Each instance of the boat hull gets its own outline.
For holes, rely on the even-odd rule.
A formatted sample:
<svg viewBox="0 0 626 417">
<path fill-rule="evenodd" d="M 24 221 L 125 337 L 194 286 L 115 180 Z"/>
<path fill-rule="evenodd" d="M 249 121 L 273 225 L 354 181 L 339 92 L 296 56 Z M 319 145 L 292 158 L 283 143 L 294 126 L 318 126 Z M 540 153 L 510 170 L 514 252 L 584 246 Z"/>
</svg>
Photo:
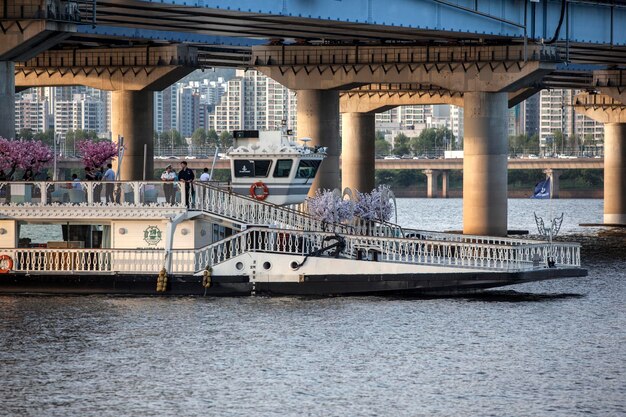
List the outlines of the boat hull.
<svg viewBox="0 0 626 417">
<path fill-rule="evenodd" d="M 407 294 L 405 295 L 445 296 L 476 292 L 485 289 L 544 280 L 587 276 L 587 270 L 579 268 L 557 268 L 518 272 L 423 273 L 384 275 L 380 274 L 362 275 L 340 275 L 328 274 L 303 276 L 299 282 L 252 282 L 248 276 L 213 276 L 209 288 L 202 286 L 202 276 L 184 275 L 169 277 L 165 292 L 156 292 L 157 277 L 153 274 L 41 274 L 11 273 L 0 276 L 0 294 L 105 294 L 109 295 L 208 296 L 242 296 L 259 295 L 282 296 L 289 295 L 310 296 L 363 295 Z"/>
</svg>

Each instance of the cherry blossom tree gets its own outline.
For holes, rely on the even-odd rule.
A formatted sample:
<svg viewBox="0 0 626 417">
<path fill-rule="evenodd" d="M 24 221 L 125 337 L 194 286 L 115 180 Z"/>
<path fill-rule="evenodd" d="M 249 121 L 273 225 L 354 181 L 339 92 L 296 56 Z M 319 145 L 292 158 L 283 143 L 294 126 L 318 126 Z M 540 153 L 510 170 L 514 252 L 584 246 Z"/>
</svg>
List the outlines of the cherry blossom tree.
<svg viewBox="0 0 626 417">
<path fill-rule="evenodd" d="M 6 177 L 10 179 L 18 168 L 24 170 L 31 169 L 36 173 L 46 166 L 52 161 L 53 157 L 51 149 L 40 141 L 28 140 L 12 140 L 0 137 L 0 170 L 7 171 Z"/>
<path fill-rule="evenodd" d="M 357 192 L 357 201 L 355 206 L 354 215 L 365 220 L 374 221 L 387 221 L 391 219 L 393 211 L 393 206 L 389 196 L 389 187 L 385 185 L 381 185 L 370 192 L 372 193 L 363 193 Z"/>
<path fill-rule="evenodd" d="M 332 223 L 338 223 L 351 220 L 354 212 L 354 204 L 352 201 L 342 199 L 341 195 L 337 192 L 329 190 L 317 190 L 315 195 L 307 199 L 309 214 L 314 217 L 325 222 Z"/>
<path fill-rule="evenodd" d="M 119 147 L 117 143 L 106 140 L 99 141 L 89 140 L 83 140 L 77 143 L 78 152 L 85 166 L 93 169 L 101 167 L 109 160 L 118 156 Z"/>
</svg>

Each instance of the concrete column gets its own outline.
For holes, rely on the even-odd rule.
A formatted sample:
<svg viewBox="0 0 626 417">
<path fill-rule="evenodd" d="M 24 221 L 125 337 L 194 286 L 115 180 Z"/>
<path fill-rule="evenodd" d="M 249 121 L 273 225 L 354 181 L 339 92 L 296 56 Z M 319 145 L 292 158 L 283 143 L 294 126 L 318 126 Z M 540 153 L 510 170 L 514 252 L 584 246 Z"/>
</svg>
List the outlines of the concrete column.
<svg viewBox="0 0 626 417">
<path fill-rule="evenodd" d="M 444 198 L 448 198 L 449 194 L 449 171 L 445 170 L 443 171 L 442 172 L 442 188 L 441 197 Z"/>
<path fill-rule="evenodd" d="M 626 123 L 605 123 L 604 150 L 604 223 L 609 224 L 626 224 Z"/>
<path fill-rule="evenodd" d="M 440 171 L 428 169 L 423 171 L 427 178 L 427 198 L 434 198 L 438 196 L 438 185 L 437 181 Z"/>
<path fill-rule="evenodd" d="M 13 62 L 5 61 L 0 61 L 0 137 L 11 139 L 15 137 L 15 87 L 14 64 Z"/>
<path fill-rule="evenodd" d="M 543 171 L 550 179 L 550 198 L 559 198 L 559 193 L 560 185 L 559 181 L 561 173 L 561 171 L 552 169 L 547 169 Z"/>
<path fill-rule="evenodd" d="M 120 173 L 121 180 L 142 180 L 144 167 L 144 144 L 147 145 L 146 162 L 146 180 L 152 179 L 153 175 L 154 158 L 153 129 L 153 91 L 112 91 L 112 134 L 115 141 L 119 135 L 124 137 L 125 150 Z"/>
<path fill-rule="evenodd" d="M 309 195 L 313 195 L 318 188 L 331 189 L 340 188 L 339 163 L 339 96 L 338 91 L 322 90 L 297 90 L 297 132 L 298 138 L 307 137 L 312 138 L 311 145 L 318 145 L 327 147 L 327 157 L 322 164 L 312 185 Z"/>
<path fill-rule="evenodd" d="M 464 97 L 464 151 L 463 174 L 463 233 L 468 234 L 503 236 L 507 235 L 507 154 L 508 150 L 507 137 L 507 93 L 465 92 Z"/>
<path fill-rule="evenodd" d="M 347 187 L 362 192 L 370 192 L 375 186 L 375 114 L 361 113 L 342 113 L 342 131 L 341 140 L 342 144 L 341 161 L 341 188 Z"/>
</svg>

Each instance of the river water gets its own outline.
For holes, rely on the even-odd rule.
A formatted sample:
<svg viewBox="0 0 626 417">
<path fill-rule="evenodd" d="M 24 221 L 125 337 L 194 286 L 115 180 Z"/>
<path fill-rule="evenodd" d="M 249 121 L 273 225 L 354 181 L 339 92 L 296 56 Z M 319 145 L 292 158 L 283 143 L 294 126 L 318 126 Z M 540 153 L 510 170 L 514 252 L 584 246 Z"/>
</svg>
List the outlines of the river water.
<svg viewBox="0 0 626 417">
<path fill-rule="evenodd" d="M 375 297 L 303 298 L 143 298 L 92 296 L 69 297 L 45 296 L 0 296 L 0 416 L 569 416 L 626 416 L 626 232 L 581 227 L 577 224 L 601 222 L 603 202 L 596 200 L 557 200 L 550 202 L 509 200 L 509 228 L 535 230 L 532 211 L 546 218 L 566 211 L 562 229 L 563 239 L 583 241 L 583 263 L 589 270 L 589 277 L 529 284 L 490 291 L 478 296 L 438 299 Z M 410 226 L 439 230 L 462 229 L 462 200 L 399 199 L 399 222 Z"/>
</svg>

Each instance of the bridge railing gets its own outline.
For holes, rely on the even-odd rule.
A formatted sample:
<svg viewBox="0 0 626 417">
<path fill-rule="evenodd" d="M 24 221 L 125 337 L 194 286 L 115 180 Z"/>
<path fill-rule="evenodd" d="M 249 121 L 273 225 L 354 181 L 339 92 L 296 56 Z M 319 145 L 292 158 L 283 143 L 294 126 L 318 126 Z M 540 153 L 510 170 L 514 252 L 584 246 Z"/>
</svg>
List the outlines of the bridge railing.
<svg viewBox="0 0 626 417">
<path fill-rule="evenodd" d="M 0 19 L 32 20 L 44 19 L 65 22 L 76 23 L 86 19 L 90 19 L 92 15 L 86 16 L 86 13 L 81 13 L 81 5 L 88 5 L 93 3 L 93 1 L 79 0 L 45 1 L 47 0 L 4 0 L 4 5 L 0 7 Z M 91 10 L 91 7 L 84 7 L 85 11 Z"/>
<path fill-rule="evenodd" d="M 261 49 L 252 49 L 252 60 L 255 65 L 263 66 L 280 65 L 343 65 L 350 64 L 359 65 L 429 63 L 458 62 L 516 62 L 528 60 L 535 61 L 559 61 L 559 56 L 556 48 L 547 45 L 526 47 L 506 45 L 500 46 L 483 46 L 461 47 L 436 46 L 432 47 L 411 46 L 360 46 L 332 47 L 303 46 L 294 48 L 274 47 L 265 47 Z"/>
</svg>

